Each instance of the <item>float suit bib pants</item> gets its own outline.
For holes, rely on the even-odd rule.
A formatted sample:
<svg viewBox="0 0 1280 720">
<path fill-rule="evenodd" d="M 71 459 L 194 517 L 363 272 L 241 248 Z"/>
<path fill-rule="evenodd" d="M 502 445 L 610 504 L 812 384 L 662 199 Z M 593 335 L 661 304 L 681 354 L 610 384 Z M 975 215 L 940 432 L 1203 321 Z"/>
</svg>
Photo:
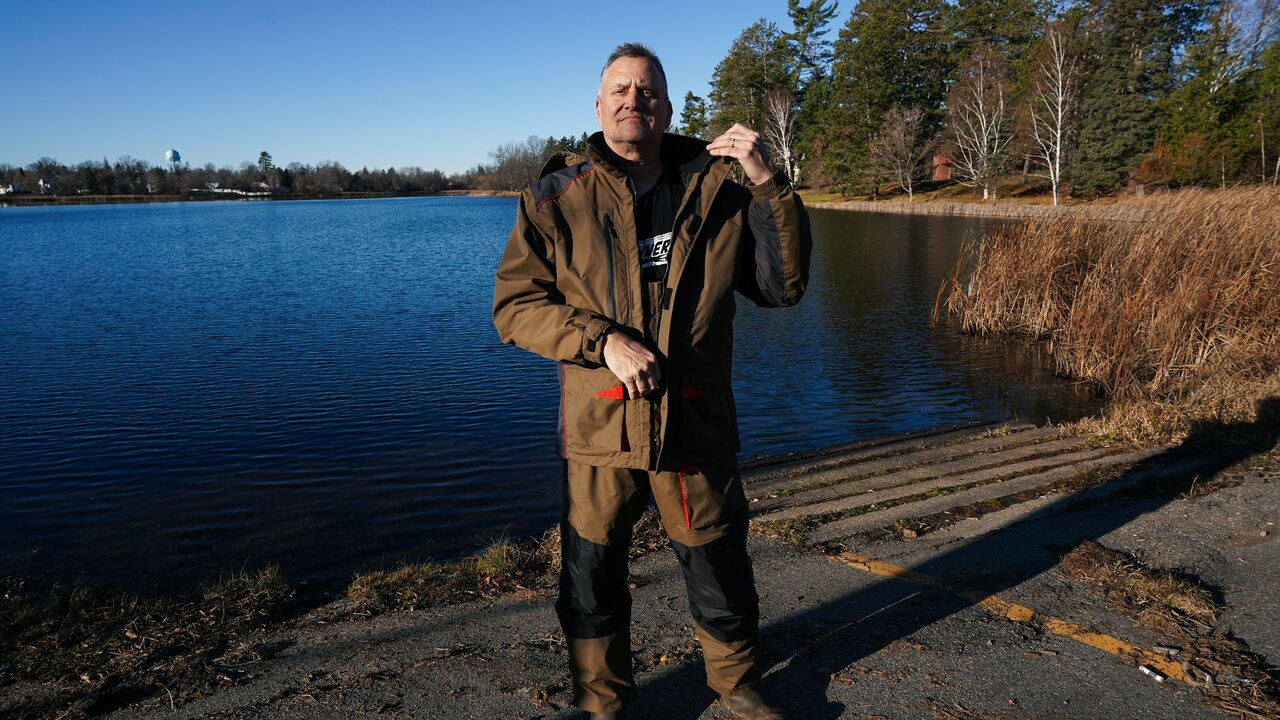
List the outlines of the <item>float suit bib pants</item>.
<svg viewBox="0 0 1280 720">
<path fill-rule="evenodd" d="M 633 527 L 653 496 L 683 572 L 696 634 L 703 650 L 708 686 L 723 696 L 750 689 L 759 680 L 758 603 L 750 561 L 746 553 L 747 503 L 736 467 L 688 468 L 686 472 L 654 472 L 623 468 L 605 468 L 568 462 L 566 476 L 566 509 L 561 527 L 562 559 L 557 614 L 566 635 L 574 687 L 574 704 L 590 712 L 617 712 L 635 696 L 630 649 L 630 620 L 631 600 L 627 583 L 629 549 Z"/>
</svg>

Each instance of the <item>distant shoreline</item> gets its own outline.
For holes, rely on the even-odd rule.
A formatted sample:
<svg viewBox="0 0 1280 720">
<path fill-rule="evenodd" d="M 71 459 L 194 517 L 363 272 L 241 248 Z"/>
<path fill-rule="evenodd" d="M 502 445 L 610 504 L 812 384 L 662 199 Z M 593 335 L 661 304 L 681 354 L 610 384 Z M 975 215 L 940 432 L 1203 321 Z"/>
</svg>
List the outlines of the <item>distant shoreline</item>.
<svg viewBox="0 0 1280 720">
<path fill-rule="evenodd" d="M 875 201 L 861 200 L 832 200 L 817 192 L 803 190 L 799 193 L 808 208 L 878 213 L 961 216 L 1019 219 L 1070 216 L 1095 219 L 1139 221 L 1145 218 L 1149 209 L 1125 208 L 1112 198 L 1054 206 L 1023 201 L 969 202 L 935 199 L 921 193 L 917 202 L 907 202 L 899 198 Z M 335 200 L 449 196 L 516 197 L 518 192 L 472 189 L 429 192 L 355 192 L 249 196 L 240 196 L 218 193 L 86 195 L 49 195 L 27 194 L 0 196 L 0 208 L 21 207 L 223 201 L 254 202 L 258 201 Z"/>
<path fill-rule="evenodd" d="M 229 201 L 253 202 L 258 201 L 356 199 L 446 196 L 516 196 L 514 192 L 504 191 L 470 190 L 451 190 L 435 192 L 389 193 L 381 192 L 345 192 L 341 193 L 274 195 L 251 197 L 240 197 L 232 195 L 207 193 L 175 194 L 67 195 L 7 195 L 0 198 L 0 208 L 15 207 L 81 205 L 129 204 L 183 202 Z"/>
</svg>

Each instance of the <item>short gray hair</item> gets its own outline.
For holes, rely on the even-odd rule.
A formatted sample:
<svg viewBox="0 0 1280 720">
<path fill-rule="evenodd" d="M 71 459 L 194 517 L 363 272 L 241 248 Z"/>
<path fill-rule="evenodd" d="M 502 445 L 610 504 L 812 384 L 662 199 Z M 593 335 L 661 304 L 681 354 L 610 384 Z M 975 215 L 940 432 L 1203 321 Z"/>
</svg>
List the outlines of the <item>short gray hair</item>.
<svg viewBox="0 0 1280 720">
<path fill-rule="evenodd" d="M 618 45 L 608 57 L 601 70 L 600 76 L 602 80 L 609 66 L 618 59 L 626 57 L 647 59 L 657 69 L 662 81 L 664 92 L 669 95 L 665 71 L 659 58 L 652 50 L 642 43 L 627 42 Z"/>
</svg>

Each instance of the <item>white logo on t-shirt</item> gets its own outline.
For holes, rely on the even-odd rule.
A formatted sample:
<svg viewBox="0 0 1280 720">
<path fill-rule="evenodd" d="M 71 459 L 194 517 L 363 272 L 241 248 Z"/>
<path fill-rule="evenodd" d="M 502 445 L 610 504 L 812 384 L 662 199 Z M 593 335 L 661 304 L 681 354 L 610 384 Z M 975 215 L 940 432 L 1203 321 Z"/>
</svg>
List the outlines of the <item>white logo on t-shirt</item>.
<svg viewBox="0 0 1280 720">
<path fill-rule="evenodd" d="M 667 265 L 671 246 L 672 233 L 669 232 L 644 239 L 639 242 L 641 269 L 648 269 L 659 266 Z"/>
</svg>

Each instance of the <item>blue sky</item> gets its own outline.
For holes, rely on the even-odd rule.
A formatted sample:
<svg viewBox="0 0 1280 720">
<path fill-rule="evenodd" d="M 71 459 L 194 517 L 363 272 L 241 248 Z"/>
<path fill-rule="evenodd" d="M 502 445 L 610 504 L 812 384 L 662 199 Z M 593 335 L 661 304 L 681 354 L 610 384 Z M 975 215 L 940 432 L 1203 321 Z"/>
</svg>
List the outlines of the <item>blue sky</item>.
<svg viewBox="0 0 1280 720">
<path fill-rule="evenodd" d="M 686 90 L 705 96 L 713 69 L 740 31 L 762 16 L 789 28 L 784 0 L 658 2 L 643 4 L 479 2 L 288 2 L 144 3 L 6 2 L 0 27 L 0 53 L 7 75 L 0 97 L 0 163 L 25 165 L 45 155 L 69 163 L 128 155 L 161 164 L 164 150 L 175 146 L 190 164 L 237 165 L 268 149 L 278 164 L 337 160 L 350 168 L 418 165 L 454 173 L 486 160 L 494 146 L 533 134 L 558 136 L 596 130 L 592 106 L 600 64 L 616 44 L 630 39 L 647 43 L 664 59 L 677 115 Z M 853 3 L 844 3 L 828 37 L 834 37 Z"/>
</svg>

